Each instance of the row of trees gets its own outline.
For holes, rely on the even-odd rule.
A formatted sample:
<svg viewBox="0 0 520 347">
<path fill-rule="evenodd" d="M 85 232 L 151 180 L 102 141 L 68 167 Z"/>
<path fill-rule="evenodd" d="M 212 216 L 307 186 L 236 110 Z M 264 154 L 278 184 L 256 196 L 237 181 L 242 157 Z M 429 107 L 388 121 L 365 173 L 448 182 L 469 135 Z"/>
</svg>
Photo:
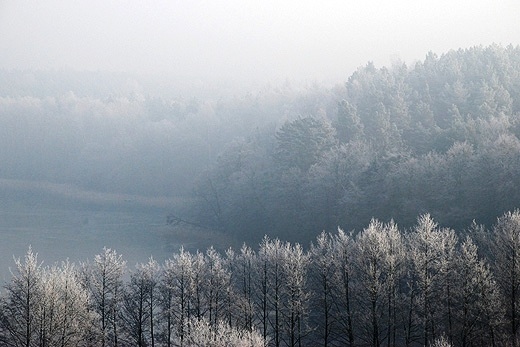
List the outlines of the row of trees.
<svg viewBox="0 0 520 347">
<path fill-rule="evenodd" d="M 221 261 L 220 256 L 213 250 L 208 251 L 208 258 L 199 253 L 192 255 L 182 251 L 166 262 L 162 267 L 151 258 L 147 264 L 138 264 L 133 272 L 126 273 L 126 262 L 114 250 L 106 249 L 92 261 L 77 266 L 68 262 L 44 268 L 30 248 L 24 260 L 16 259 L 12 280 L 5 287 L 6 291 L 1 299 L 0 342 L 3 346 L 50 346 L 201 346 L 264 346 L 263 338 L 254 331 L 239 330 L 223 320 L 224 316 L 220 313 L 222 289 L 211 287 L 214 282 L 205 283 L 210 260 Z M 223 269 L 214 269 L 215 274 Z"/>
<path fill-rule="evenodd" d="M 451 229 L 439 227 L 430 215 L 421 215 L 412 229 L 402 230 L 392 221 L 384 223 L 374 219 L 359 233 L 347 233 L 340 229 L 334 234 L 322 232 L 306 251 L 300 245 L 264 237 L 256 252 L 245 244 L 238 252 L 231 249 L 222 254 L 210 247 L 205 253 L 180 251 L 160 265 L 152 259 L 127 273 L 125 260 L 113 250 L 106 249 L 92 261 L 76 265 L 67 262 L 44 268 L 30 248 L 24 260 L 16 259 L 12 278 L 1 298 L 0 341 L 5 346 L 252 346 L 427 346 L 446 343 L 458 346 L 518 346 L 520 337 L 520 209 L 501 215 L 491 231 L 474 224 L 459 236 Z"/>
</svg>

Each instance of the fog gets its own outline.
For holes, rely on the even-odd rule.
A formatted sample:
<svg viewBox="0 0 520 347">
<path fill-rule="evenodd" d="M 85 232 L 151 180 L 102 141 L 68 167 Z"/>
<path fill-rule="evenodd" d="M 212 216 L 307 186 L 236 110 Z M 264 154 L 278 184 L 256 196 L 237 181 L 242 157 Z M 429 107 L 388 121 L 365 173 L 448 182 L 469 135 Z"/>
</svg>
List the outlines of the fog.
<svg viewBox="0 0 520 347">
<path fill-rule="evenodd" d="M 517 1 L 439 1 L 429 4 L 412 0 L 347 2 L 343 1 L 180 1 L 94 0 L 0 1 L 0 207 L 0 233 L 13 236 L 7 248 L 17 252 L 31 245 L 52 254 L 53 248 L 76 249 L 56 241 L 84 233 L 84 240 L 95 240 L 82 259 L 101 245 L 126 247 L 138 259 L 146 259 L 155 246 L 167 253 L 182 243 L 199 249 L 191 231 L 227 231 L 226 237 L 257 239 L 267 233 L 297 241 L 313 239 L 316 231 L 333 228 L 346 221 L 355 227 L 365 226 L 373 215 L 412 222 L 419 213 L 436 209 L 440 221 L 459 226 L 480 214 L 489 220 L 512 206 L 515 197 L 492 209 L 476 212 L 474 206 L 442 192 L 454 191 L 443 186 L 436 205 L 423 198 L 423 178 L 437 175 L 419 175 L 412 190 L 405 175 L 425 171 L 428 153 L 451 171 L 456 171 L 443 156 L 453 145 L 458 154 L 475 125 L 469 116 L 466 130 L 459 127 L 450 134 L 451 116 L 472 113 L 485 134 L 502 134 L 501 139 L 515 139 L 517 133 L 506 124 L 514 124 L 520 105 L 516 94 L 520 32 L 518 24 L 520 5 Z M 292 148 L 304 158 L 292 167 L 293 152 L 280 160 L 281 130 L 294 131 L 308 141 L 308 134 L 324 136 L 323 147 Z M 330 186 L 335 157 L 345 162 L 343 190 Z M 401 159 L 392 182 L 378 159 L 393 157 Z M 485 163 L 485 153 L 501 154 L 486 137 L 473 162 Z M 507 185 L 483 184 L 492 188 L 480 194 L 489 197 Z M 466 214 L 446 210 L 447 202 L 462 205 Z M 116 243 L 134 232 L 137 236 L 134 245 Z M 150 248 L 140 248 L 141 235 L 150 234 Z M 381 180 L 363 181 L 374 167 Z M 409 203 L 405 190 L 422 203 Z M 388 201 L 379 198 L 384 187 Z"/>
<path fill-rule="evenodd" d="M 255 83 L 278 83 L 286 80 L 341 83 L 358 67 L 372 60 L 378 67 L 399 60 L 410 62 L 423 58 L 427 51 L 439 52 L 476 45 L 519 43 L 520 37 L 518 21 L 520 4 L 513 0 L 496 2 L 490 0 L 429 2 L 405 0 L 383 2 L 374 0 L 357 2 L 335 1 L 241 1 L 237 0 L 215 1 L 189 1 L 87 0 L 69 1 L 50 0 L 43 2 L 19 1 L 0 1 L 0 68 L 32 69 L 65 68 L 79 70 L 123 71 L 156 76 L 169 76 L 178 83 L 191 84 L 226 83 L 240 89 Z"/>
<path fill-rule="evenodd" d="M 161 344 L 175 331 L 184 346 L 198 329 L 183 317 L 214 326 L 222 318 L 235 328 L 263 331 L 267 344 L 331 345 L 369 343 L 376 345 L 433 343 L 437 334 L 462 345 L 510 345 L 518 336 L 516 286 L 516 255 L 520 223 L 520 4 L 517 0 L 429 1 L 203 0 L 0 0 L 0 341 L 22 341 L 26 331 L 49 347 L 58 343 L 44 342 L 59 330 L 61 345 L 71 336 L 64 324 L 85 319 L 74 334 L 92 345 L 97 331 L 102 344 L 149 345 L 142 337 Z M 12 266 L 31 248 L 45 265 Z M 118 276 L 123 263 L 103 247 L 114 249 L 128 261 L 128 273 Z M 67 259 L 78 265 L 77 272 L 68 266 L 46 267 Z M 140 266 L 152 256 L 164 267 Z M 185 278 L 195 290 L 185 290 Z M 21 322 L 36 322 L 18 330 Z M 407 315 L 407 325 L 398 321 Z"/>
</svg>

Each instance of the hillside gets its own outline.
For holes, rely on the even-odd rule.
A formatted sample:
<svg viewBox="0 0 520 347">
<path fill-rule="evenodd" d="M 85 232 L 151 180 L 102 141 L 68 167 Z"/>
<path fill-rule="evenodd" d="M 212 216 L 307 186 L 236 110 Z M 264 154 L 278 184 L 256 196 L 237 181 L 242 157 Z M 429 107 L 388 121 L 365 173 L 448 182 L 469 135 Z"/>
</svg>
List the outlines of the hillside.
<svg viewBox="0 0 520 347">
<path fill-rule="evenodd" d="M 288 81 L 282 86 L 265 86 L 224 98 L 202 93 L 190 95 L 179 92 L 180 86 L 159 88 L 151 82 L 132 75 L 66 71 L 0 71 L 0 161 L 0 179 L 48 183 L 93 192 L 151 197 L 186 202 L 170 207 L 173 218 L 254 241 L 266 234 L 293 241 L 308 242 L 321 230 L 334 231 L 338 227 L 360 230 L 373 217 L 386 221 L 393 219 L 404 227 L 412 226 L 417 215 L 429 213 L 441 224 L 463 229 L 474 220 L 489 226 L 504 212 L 516 208 L 520 200 L 520 191 L 516 189 L 520 179 L 520 47 L 492 45 L 451 51 L 443 54 L 428 53 L 424 60 L 410 64 L 400 63 L 378 68 L 371 63 L 359 68 L 341 85 L 331 87 L 317 84 L 297 86 Z"/>
<path fill-rule="evenodd" d="M 411 226 L 418 214 L 431 213 L 441 225 L 449 225 L 459 229 L 467 227 L 474 219 L 489 226 L 505 211 L 515 208 L 520 203 L 520 192 L 517 188 L 520 182 L 520 47 L 489 46 L 451 51 L 439 56 L 430 52 L 425 59 L 410 66 L 400 62 L 390 67 L 377 68 L 370 62 L 349 77 L 344 87 L 322 92 L 327 97 L 306 95 L 301 102 L 315 106 L 314 112 L 303 112 L 272 130 L 259 131 L 232 143 L 219 157 L 216 165 L 199 180 L 196 190 L 200 198 L 197 218 L 226 231 L 257 236 L 269 233 L 293 240 L 308 240 L 319 230 L 334 231 L 338 225 L 348 229 L 360 229 L 373 217 L 385 220 L 393 219 L 405 227 Z"/>
</svg>

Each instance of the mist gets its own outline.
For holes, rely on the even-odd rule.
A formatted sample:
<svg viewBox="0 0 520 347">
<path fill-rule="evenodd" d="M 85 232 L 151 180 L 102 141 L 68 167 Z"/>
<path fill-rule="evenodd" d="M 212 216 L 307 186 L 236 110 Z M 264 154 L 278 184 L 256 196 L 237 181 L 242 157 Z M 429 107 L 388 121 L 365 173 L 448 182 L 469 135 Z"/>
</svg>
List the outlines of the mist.
<svg viewBox="0 0 520 347">
<path fill-rule="evenodd" d="M 423 58 L 427 51 L 439 52 L 479 45 L 519 43 L 520 29 L 517 22 L 520 6 L 517 1 L 440 1 L 430 4 L 408 0 L 402 0 L 383 3 L 376 1 L 351 2 L 339 1 L 206 1 L 156 1 L 152 2 L 110 0 L 64 1 L 49 0 L 44 2 L 14 1 L 0 1 L 0 67 L 11 69 L 66 69 L 96 71 L 120 71 L 165 78 L 187 86 L 217 84 L 239 89 L 267 83 L 306 82 L 342 83 L 357 67 L 373 61 L 377 67 L 397 61 L 410 63 Z"/>
<path fill-rule="evenodd" d="M 190 345 L 189 338 L 208 336 L 224 345 L 232 345 L 203 327 L 250 339 L 259 330 L 258 346 L 307 345 L 513 345 L 518 336 L 518 259 L 520 220 L 520 3 L 516 1 L 320 1 L 82 0 L 16 1 L 0 0 L 0 282 L 0 344 L 85 345 Z"/>
<path fill-rule="evenodd" d="M 52 254 L 58 238 L 52 230 L 65 231 L 75 245 L 63 247 L 79 255 L 86 239 L 117 249 L 119 239 L 148 235 L 151 247 L 142 250 L 139 243 L 124 246 L 140 259 L 147 259 L 149 249 L 162 249 L 162 257 L 182 244 L 195 250 L 221 239 L 222 249 L 245 238 L 257 242 L 264 234 L 305 243 L 322 230 L 361 229 L 375 216 L 411 226 L 420 213 L 431 212 L 441 224 L 463 228 L 474 218 L 490 225 L 502 212 L 516 208 L 517 195 L 499 198 L 517 184 L 514 164 L 501 180 L 491 181 L 481 166 L 500 168 L 505 157 L 513 164 L 518 142 L 519 82 L 520 4 L 515 1 L 440 1 L 430 4 L 408 0 L 387 2 L 301 1 L 130 1 L 112 0 L 28 2 L 0 0 L 0 204 L 0 232 L 16 240 L 17 253 L 32 244 Z M 457 156 L 462 157 L 469 180 L 461 179 Z M 482 197 L 495 203 L 480 204 Z M 6 243 L 8 259 L 12 244 Z M 426 188 L 436 186 L 435 195 Z"/>
</svg>

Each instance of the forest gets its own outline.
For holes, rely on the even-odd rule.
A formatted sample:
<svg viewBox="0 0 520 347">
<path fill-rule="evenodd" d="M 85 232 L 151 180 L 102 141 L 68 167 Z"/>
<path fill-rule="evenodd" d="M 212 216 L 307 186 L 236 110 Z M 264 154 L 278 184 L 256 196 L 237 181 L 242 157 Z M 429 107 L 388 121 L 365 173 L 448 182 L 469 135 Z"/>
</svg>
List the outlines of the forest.
<svg viewBox="0 0 520 347">
<path fill-rule="evenodd" d="M 361 231 L 356 234 L 339 229 L 333 233 L 321 232 L 306 251 L 300 244 L 264 237 L 255 250 L 245 244 L 239 250 L 229 249 L 222 254 L 211 247 L 204 252 L 189 252 L 181 249 L 160 265 L 152 257 L 147 263 L 128 268 L 122 256 L 107 247 L 92 260 L 76 265 L 68 261 L 45 267 L 31 248 L 23 259 L 16 258 L 12 276 L 0 301 L 0 343 L 5 346 L 302 346 L 517 346 L 520 341 L 520 209 L 499 216 L 492 230 L 476 223 L 459 235 L 452 229 L 440 227 L 429 214 L 419 216 L 411 229 L 402 229 L 393 221 L 384 223 L 374 219 Z"/>
<path fill-rule="evenodd" d="M 307 245 L 319 231 L 334 231 L 339 226 L 347 230 L 361 230 L 372 217 L 385 221 L 392 219 L 404 227 L 412 227 L 418 214 L 430 213 L 441 225 L 461 230 L 470 225 L 473 220 L 490 227 L 503 212 L 517 208 L 520 159 L 520 47 L 491 45 L 449 51 L 440 55 L 431 52 L 422 60 L 409 65 L 396 61 L 392 66 L 377 68 L 371 63 L 357 69 L 344 84 L 328 87 L 317 84 L 294 86 L 288 81 L 280 86 L 265 86 L 223 97 L 216 90 L 181 91 L 174 81 L 160 83 L 127 74 L 59 71 L 0 71 L 0 143 L 1 177 L 7 180 L 67 184 L 87 191 L 115 193 L 149 197 L 174 197 L 169 218 L 172 224 L 222 232 L 252 243 L 258 243 L 266 235 Z"/>
<path fill-rule="evenodd" d="M 520 105 L 520 48 L 491 46 L 448 52 L 439 57 L 432 53 L 412 67 L 397 63 L 390 68 L 375 68 L 371 62 L 350 76 L 343 89 L 333 98 L 316 97 L 313 111 L 307 110 L 267 134 L 259 132 L 241 140 L 236 140 L 219 155 L 215 165 L 198 180 L 195 191 L 199 196 L 192 211 L 199 211 L 195 218 L 227 232 L 262 236 L 265 231 L 289 240 L 308 242 L 318 230 L 334 231 L 338 225 L 346 229 L 360 229 L 373 217 L 387 221 L 391 219 L 406 227 L 410 227 L 418 214 L 430 213 L 442 225 L 462 230 L 475 220 L 490 227 L 503 211 L 515 209 L 519 201 L 520 157 L 519 127 Z"/>
<path fill-rule="evenodd" d="M 128 74 L 60 71 L 0 70 L 0 174 L 2 189 L 44 183 L 73 188 L 69 193 L 54 193 L 68 204 L 75 202 L 74 192 L 99 192 L 124 196 L 128 202 L 163 197 L 172 202 L 165 220 L 172 228 L 196 230 L 197 234 L 218 233 L 245 243 L 241 250 L 210 248 L 205 252 L 182 249 L 161 265 L 154 260 L 129 268 L 121 255 L 108 247 L 90 261 L 43 266 L 31 248 L 15 265 L 1 297 L 0 342 L 7 346 L 217 346 L 221 343 L 227 346 L 518 346 L 520 321 L 520 243 L 520 78 L 520 46 L 491 45 L 454 50 L 438 55 L 432 52 L 413 64 L 396 61 L 391 66 L 378 68 L 371 62 L 357 69 L 343 84 L 329 87 L 317 84 L 265 86 L 224 97 L 212 90 L 181 92 L 173 81 L 162 85 Z"/>
</svg>

